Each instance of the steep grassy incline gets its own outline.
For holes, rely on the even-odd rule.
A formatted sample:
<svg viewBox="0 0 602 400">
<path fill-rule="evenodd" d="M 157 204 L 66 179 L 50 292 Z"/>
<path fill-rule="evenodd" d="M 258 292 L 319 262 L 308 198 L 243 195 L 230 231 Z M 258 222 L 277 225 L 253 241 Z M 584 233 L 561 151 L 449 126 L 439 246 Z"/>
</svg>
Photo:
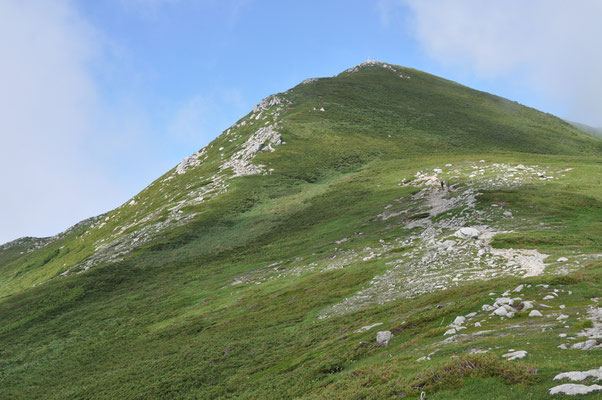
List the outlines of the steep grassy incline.
<svg viewBox="0 0 602 400">
<path fill-rule="evenodd" d="M 415 70 L 379 63 L 365 63 L 333 77 L 309 80 L 286 92 L 268 98 L 202 150 L 192 155 L 122 206 L 49 240 L 26 239 L 0 248 L 0 398 L 277 398 L 340 399 L 419 398 L 421 391 L 436 399 L 548 398 L 556 373 L 600 368 L 602 268 L 602 183 L 601 142 L 555 117 Z M 394 333 L 387 347 L 375 343 L 378 330 Z M 525 358 L 509 361 L 502 356 L 512 349 L 528 351 Z M 491 314 L 503 305 L 512 316 Z M 461 233 L 464 227 L 477 231 L 475 238 Z M 531 309 L 539 310 L 541 317 L 529 316 Z M 579 342 L 589 349 L 570 348 Z M 440 191 L 441 179 L 449 186 Z"/>
</svg>

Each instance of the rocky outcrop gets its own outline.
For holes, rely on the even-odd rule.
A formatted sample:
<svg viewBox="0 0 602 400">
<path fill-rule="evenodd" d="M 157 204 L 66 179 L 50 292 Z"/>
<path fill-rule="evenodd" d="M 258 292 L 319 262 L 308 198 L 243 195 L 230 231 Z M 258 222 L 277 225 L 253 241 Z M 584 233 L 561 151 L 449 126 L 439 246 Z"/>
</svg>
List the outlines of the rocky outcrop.
<svg viewBox="0 0 602 400">
<path fill-rule="evenodd" d="M 259 174 L 263 171 L 263 165 L 255 165 L 252 161 L 256 154 L 261 151 L 268 151 L 273 152 L 275 146 L 280 146 L 283 142 L 280 134 L 276 131 L 274 126 L 269 126 L 260 128 L 253 134 L 252 134 L 242 146 L 242 148 L 231 156 L 230 160 L 221 165 L 220 170 L 231 168 L 235 176 L 241 176 Z"/>
</svg>

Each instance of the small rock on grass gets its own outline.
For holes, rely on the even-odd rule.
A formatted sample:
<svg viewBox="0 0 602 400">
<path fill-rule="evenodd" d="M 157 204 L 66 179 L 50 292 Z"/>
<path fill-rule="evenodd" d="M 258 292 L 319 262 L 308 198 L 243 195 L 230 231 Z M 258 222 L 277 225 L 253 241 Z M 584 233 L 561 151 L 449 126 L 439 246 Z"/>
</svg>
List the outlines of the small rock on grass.
<svg viewBox="0 0 602 400">
<path fill-rule="evenodd" d="M 592 393 L 593 392 L 602 390 L 602 386 L 598 385 L 593 385 L 589 386 L 581 384 L 564 384 L 562 385 L 556 386 L 550 389 L 549 393 L 552 395 L 557 394 L 576 395 L 580 394 L 580 395 Z"/>
<path fill-rule="evenodd" d="M 384 347 L 388 345 L 389 341 L 392 337 L 393 336 L 391 332 L 389 331 L 378 331 L 377 334 L 376 340 L 377 344 L 378 344 Z"/>
<path fill-rule="evenodd" d="M 527 351 L 521 350 L 517 351 L 511 351 L 501 356 L 505 358 L 506 358 L 510 361 L 512 360 L 524 358 L 527 354 Z"/>
</svg>

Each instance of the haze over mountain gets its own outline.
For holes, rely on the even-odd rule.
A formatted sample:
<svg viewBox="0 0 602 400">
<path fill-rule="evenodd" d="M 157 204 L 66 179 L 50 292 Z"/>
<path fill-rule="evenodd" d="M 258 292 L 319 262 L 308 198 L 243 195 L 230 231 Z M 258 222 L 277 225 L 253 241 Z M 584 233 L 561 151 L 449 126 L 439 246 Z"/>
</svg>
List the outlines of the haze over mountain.
<svg viewBox="0 0 602 400">
<path fill-rule="evenodd" d="M 0 246 L 0 367 L 3 372 L 0 394 L 8 398 L 418 398 L 423 391 L 430 398 L 451 399 L 520 397 L 547 398 L 552 393 L 573 390 L 597 391 L 588 379 L 597 375 L 602 344 L 601 271 L 602 141 L 555 116 L 417 70 L 369 60 L 332 77 L 307 79 L 290 90 L 267 97 L 208 145 L 190 155 L 120 207 L 80 223 L 57 237 L 22 239 Z M 570 369 L 584 370 L 583 387 L 560 387 Z"/>
</svg>

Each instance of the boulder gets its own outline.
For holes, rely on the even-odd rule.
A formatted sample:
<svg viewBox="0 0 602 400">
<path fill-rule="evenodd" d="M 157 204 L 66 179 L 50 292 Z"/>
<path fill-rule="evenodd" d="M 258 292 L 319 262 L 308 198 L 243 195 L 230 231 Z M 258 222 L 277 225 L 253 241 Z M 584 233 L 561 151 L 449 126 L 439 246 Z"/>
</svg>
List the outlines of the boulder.
<svg viewBox="0 0 602 400">
<path fill-rule="evenodd" d="M 500 306 L 500 307 L 496 309 L 493 313 L 495 315 L 503 317 L 511 318 L 514 316 L 514 312 L 508 309 L 511 307 L 505 306 Z"/>
<path fill-rule="evenodd" d="M 588 394 L 593 392 L 602 390 L 602 386 L 598 385 L 593 385 L 589 386 L 581 384 L 565 384 L 553 387 L 548 391 L 552 395 L 557 394 L 576 395 L 580 394 L 581 395 Z"/>
<path fill-rule="evenodd" d="M 391 332 L 389 331 L 381 331 L 377 332 L 376 340 L 377 344 L 378 344 L 384 347 L 388 345 L 389 341 L 392 337 L 393 336 Z"/>
<path fill-rule="evenodd" d="M 469 227 L 463 227 L 454 233 L 454 236 L 461 238 L 466 238 L 475 239 L 479 237 L 479 232 L 477 229 Z"/>
<path fill-rule="evenodd" d="M 543 315 L 537 310 L 532 310 L 529 314 L 528 316 L 531 317 L 542 317 Z"/>
</svg>

